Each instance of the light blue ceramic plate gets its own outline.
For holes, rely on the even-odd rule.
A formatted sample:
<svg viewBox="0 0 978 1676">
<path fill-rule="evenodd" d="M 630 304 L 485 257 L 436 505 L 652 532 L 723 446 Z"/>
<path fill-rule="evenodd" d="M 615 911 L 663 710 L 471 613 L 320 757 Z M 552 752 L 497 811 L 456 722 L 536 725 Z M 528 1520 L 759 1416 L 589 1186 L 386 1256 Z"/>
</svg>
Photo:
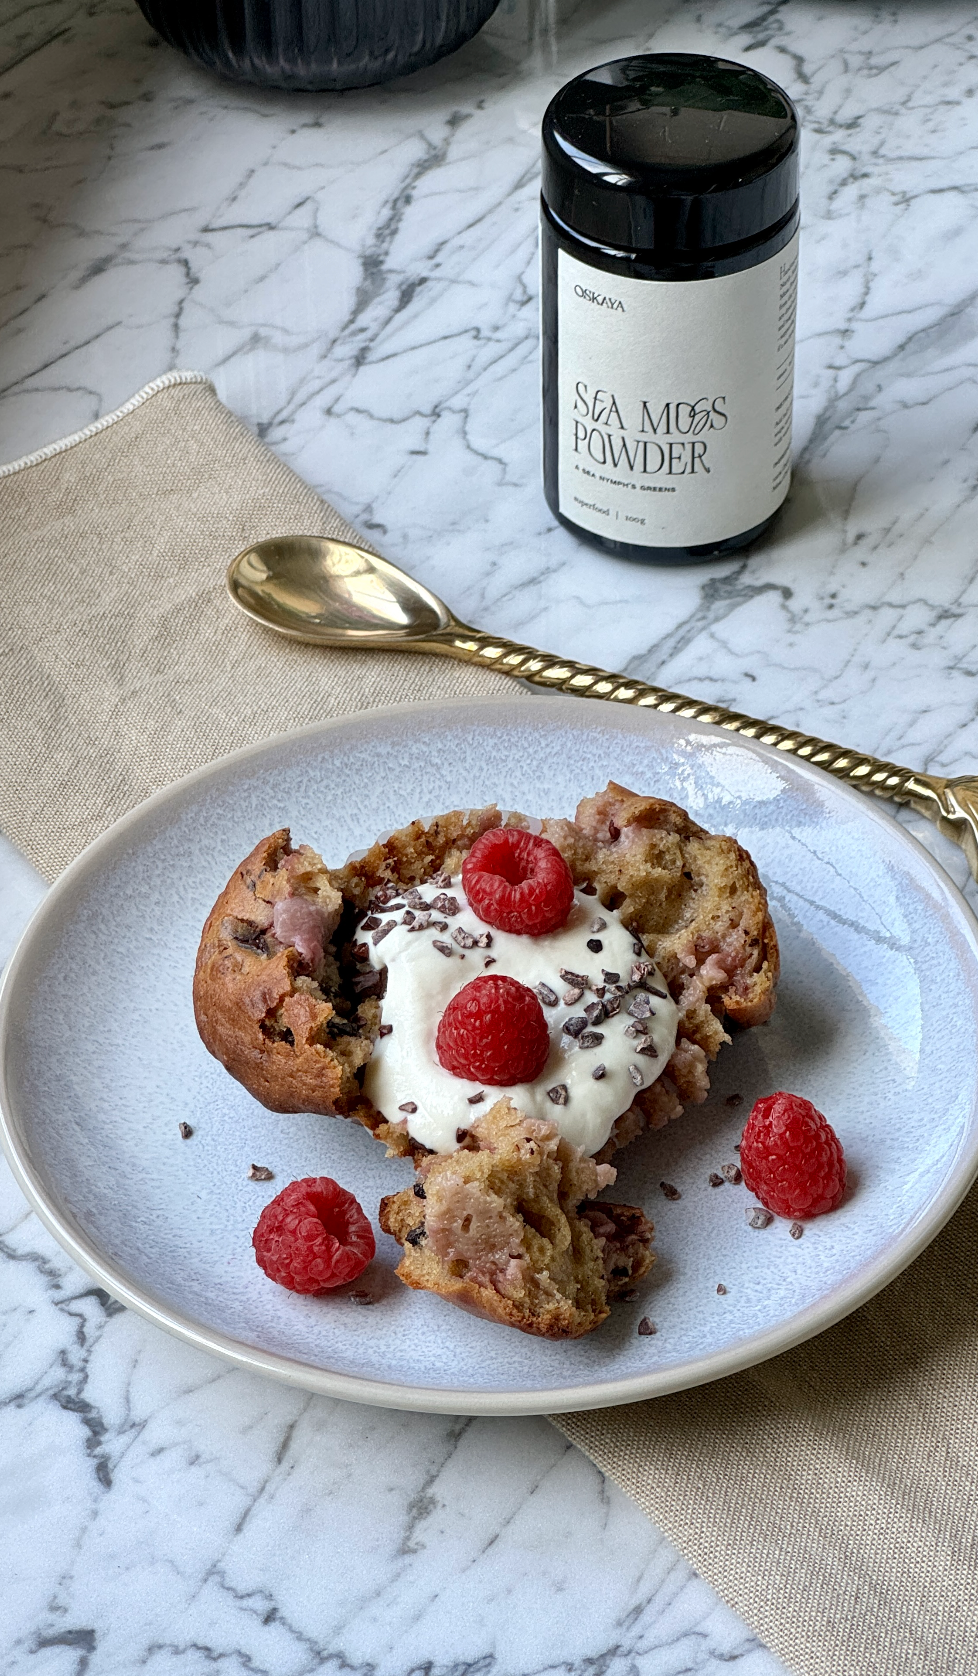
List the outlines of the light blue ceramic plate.
<svg viewBox="0 0 978 1676">
<path fill-rule="evenodd" d="M 881 807 L 800 762 L 708 727 L 583 700 L 519 699 L 394 708 L 335 722 L 228 757 L 149 800 L 93 844 L 51 890 L 13 958 L 0 999 L 4 1141 L 17 1178 L 49 1229 L 101 1285 L 156 1323 L 234 1362 L 319 1391 L 390 1407 L 508 1415 L 616 1404 L 679 1389 L 747 1367 L 823 1330 L 879 1290 L 923 1249 L 956 1207 L 978 1170 L 978 971 L 975 920 L 946 875 Z M 645 1205 L 657 1225 L 658 1265 L 638 1296 L 583 1342 L 549 1344 L 467 1316 L 436 1298 L 408 1291 L 393 1275 L 399 1249 L 385 1235 L 362 1282 L 378 1300 L 366 1308 L 343 1295 L 303 1300 L 269 1283 L 254 1263 L 249 1237 L 262 1206 L 289 1180 L 314 1173 L 337 1176 L 375 1217 L 380 1196 L 408 1182 L 411 1172 L 350 1121 L 268 1114 L 206 1054 L 194 1030 L 190 985 L 200 926 L 219 889 L 259 836 L 285 823 L 334 863 L 415 815 L 494 801 L 535 814 L 565 814 L 610 778 L 677 800 L 708 828 L 735 834 L 753 854 L 768 888 L 784 959 L 779 1004 L 771 1024 L 739 1035 L 718 1060 L 710 1103 L 625 1151 L 614 1196 Z M 711 1188 L 708 1174 L 737 1158 L 733 1147 L 754 1097 L 781 1087 L 803 1093 L 830 1117 L 846 1147 L 854 1189 L 844 1206 L 792 1239 L 783 1220 L 760 1232 L 747 1227 L 745 1187 Z M 247 1180 L 252 1161 L 275 1171 L 269 1185 Z M 636 1323 L 647 1314 L 658 1333 L 639 1337 Z M 661 1196 L 661 1179 L 681 1189 L 676 1202 Z"/>
</svg>

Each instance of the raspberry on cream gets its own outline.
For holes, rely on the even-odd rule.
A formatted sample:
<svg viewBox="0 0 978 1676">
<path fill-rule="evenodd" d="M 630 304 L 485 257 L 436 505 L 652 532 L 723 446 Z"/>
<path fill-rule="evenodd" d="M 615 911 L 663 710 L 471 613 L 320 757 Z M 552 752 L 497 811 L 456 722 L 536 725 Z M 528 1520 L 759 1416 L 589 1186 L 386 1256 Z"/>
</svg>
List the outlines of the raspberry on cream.
<svg viewBox="0 0 978 1676">
<path fill-rule="evenodd" d="M 391 1033 L 378 1039 L 365 1069 L 364 1092 L 389 1121 L 406 1114 L 409 1135 L 437 1153 L 454 1152 L 472 1119 L 505 1093 L 525 1115 L 555 1123 L 563 1136 L 592 1156 L 604 1145 L 617 1118 L 630 1107 L 637 1092 L 650 1086 L 666 1067 L 675 1045 L 678 1012 L 662 977 L 615 912 L 577 889 L 563 925 L 543 935 L 526 935 L 495 929 L 487 937 L 485 921 L 472 911 L 459 876 L 444 891 L 425 888 L 370 951 L 370 961 L 388 972 L 382 1016 Z M 526 985 L 541 1001 L 551 1043 L 545 1065 L 533 1081 L 491 1090 L 453 1074 L 439 1062 L 435 1039 L 443 1013 L 457 993 L 487 970 Z M 437 893 L 439 906 L 428 913 Z"/>
<path fill-rule="evenodd" d="M 519 934 L 539 936 L 558 929 L 564 923 L 573 901 L 573 877 L 560 851 L 547 839 L 525 830 L 501 827 L 486 832 L 477 839 L 462 865 L 462 884 L 471 905 L 481 920 L 494 927 Z"/>
<path fill-rule="evenodd" d="M 439 1062 L 456 1077 L 481 1081 L 490 1086 L 509 1086 L 536 1078 L 549 1058 L 549 1034 L 540 999 L 526 986 L 504 974 L 490 973 L 474 978 L 457 991 L 443 1013 L 437 1029 L 435 1047 Z"/>
</svg>

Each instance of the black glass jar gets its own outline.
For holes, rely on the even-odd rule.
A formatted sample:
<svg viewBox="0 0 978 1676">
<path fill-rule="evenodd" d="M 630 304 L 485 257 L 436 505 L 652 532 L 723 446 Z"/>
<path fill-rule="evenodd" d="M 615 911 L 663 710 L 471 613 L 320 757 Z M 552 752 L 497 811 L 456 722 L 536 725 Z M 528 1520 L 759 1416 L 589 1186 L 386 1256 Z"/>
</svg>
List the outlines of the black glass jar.
<svg viewBox="0 0 978 1676">
<path fill-rule="evenodd" d="M 746 546 L 768 528 L 790 486 L 791 427 L 798 228 L 798 121 L 792 102 L 776 84 L 748 66 L 691 53 L 632 56 L 588 71 L 559 90 L 544 116 L 541 255 L 544 487 L 550 508 L 564 525 L 607 552 L 648 562 L 681 563 L 724 556 Z"/>
<path fill-rule="evenodd" d="M 342 90 L 380 83 L 413 72 L 456 50 L 477 32 L 497 8 L 500 0 L 137 0 L 144 15 L 162 38 L 208 69 L 232 80 L 273 87 L 301 90 Z"/>
</svg>

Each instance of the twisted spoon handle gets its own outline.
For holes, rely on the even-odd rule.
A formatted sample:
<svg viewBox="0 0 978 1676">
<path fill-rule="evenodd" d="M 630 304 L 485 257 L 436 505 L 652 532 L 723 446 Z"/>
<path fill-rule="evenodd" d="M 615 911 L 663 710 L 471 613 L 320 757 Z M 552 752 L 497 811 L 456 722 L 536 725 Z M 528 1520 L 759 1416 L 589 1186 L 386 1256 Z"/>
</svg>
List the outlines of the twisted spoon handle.
<svg viewBox="0 0 978 1676">
<path fill-rule="evenodd" d="M 910 804 L 963 849 L 973 876 L 978 880 L 978 777 L 965 776 L 949 779 L 923 773 L 737 712 L 587 665 L 553 656 L 455 623 L 418 646 L 489 667 L 551 690 L 652 709 L 718 726 L 798 756 L 859 789 L 900 804 Z"/>
</svg>

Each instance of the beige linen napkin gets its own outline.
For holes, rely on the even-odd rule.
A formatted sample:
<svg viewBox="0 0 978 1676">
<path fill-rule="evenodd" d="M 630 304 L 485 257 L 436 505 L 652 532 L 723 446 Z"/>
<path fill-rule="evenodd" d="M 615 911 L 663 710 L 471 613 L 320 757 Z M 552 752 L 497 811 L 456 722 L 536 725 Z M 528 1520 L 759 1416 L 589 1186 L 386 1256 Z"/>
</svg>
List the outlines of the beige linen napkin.
<svg viewBox="0 0 978 1676">
<path fill-rule="evenodd" d="M 0 471 L 2 619 L 0 623 L 0 721 L 3 743 L 0 777 L 0 827 L 49 880 L 114 819 L 160 787 L 223 754 L 272 734 L 357 710 L 408 701 L 515 691 L 510 678 L 441 657 L 352 651 L 332 654 L 278 637 L 231 608 L 225 591 L 224 570 L 237 551 L 257 539 L 280 533 L 323 533 L 369 545 L 220 403 L 210 382 L 196 373 L 174 373 L 155 381 L 106 422 Z"/>
<path fill-rule="evenodd" d="M 50 879 L 102 828 L 154 789 L 240 745 L 339 713 L 396 701 L 514 690 L 507 678 L 446 660 L 402 654 L 329 654 L 278 639 L 228 608 L 223 568 L 240 546 L 278 531 L 356 534 L 221 406 L 207 380 L 176 373 L 141 392 L 117 417 L 0 474 L 3 621 L 0 627 L 0 825 Z M 880 1297 L 812 1343 L 740 1376 L 668 1398 L 620 1409 L 561 1416 L 556 1422 L 667 1531 L 696 1567 L 800 1676 L 978 1676 L 978 1196 L 974 1193 L 931 1249 Z"/>
</svg>

